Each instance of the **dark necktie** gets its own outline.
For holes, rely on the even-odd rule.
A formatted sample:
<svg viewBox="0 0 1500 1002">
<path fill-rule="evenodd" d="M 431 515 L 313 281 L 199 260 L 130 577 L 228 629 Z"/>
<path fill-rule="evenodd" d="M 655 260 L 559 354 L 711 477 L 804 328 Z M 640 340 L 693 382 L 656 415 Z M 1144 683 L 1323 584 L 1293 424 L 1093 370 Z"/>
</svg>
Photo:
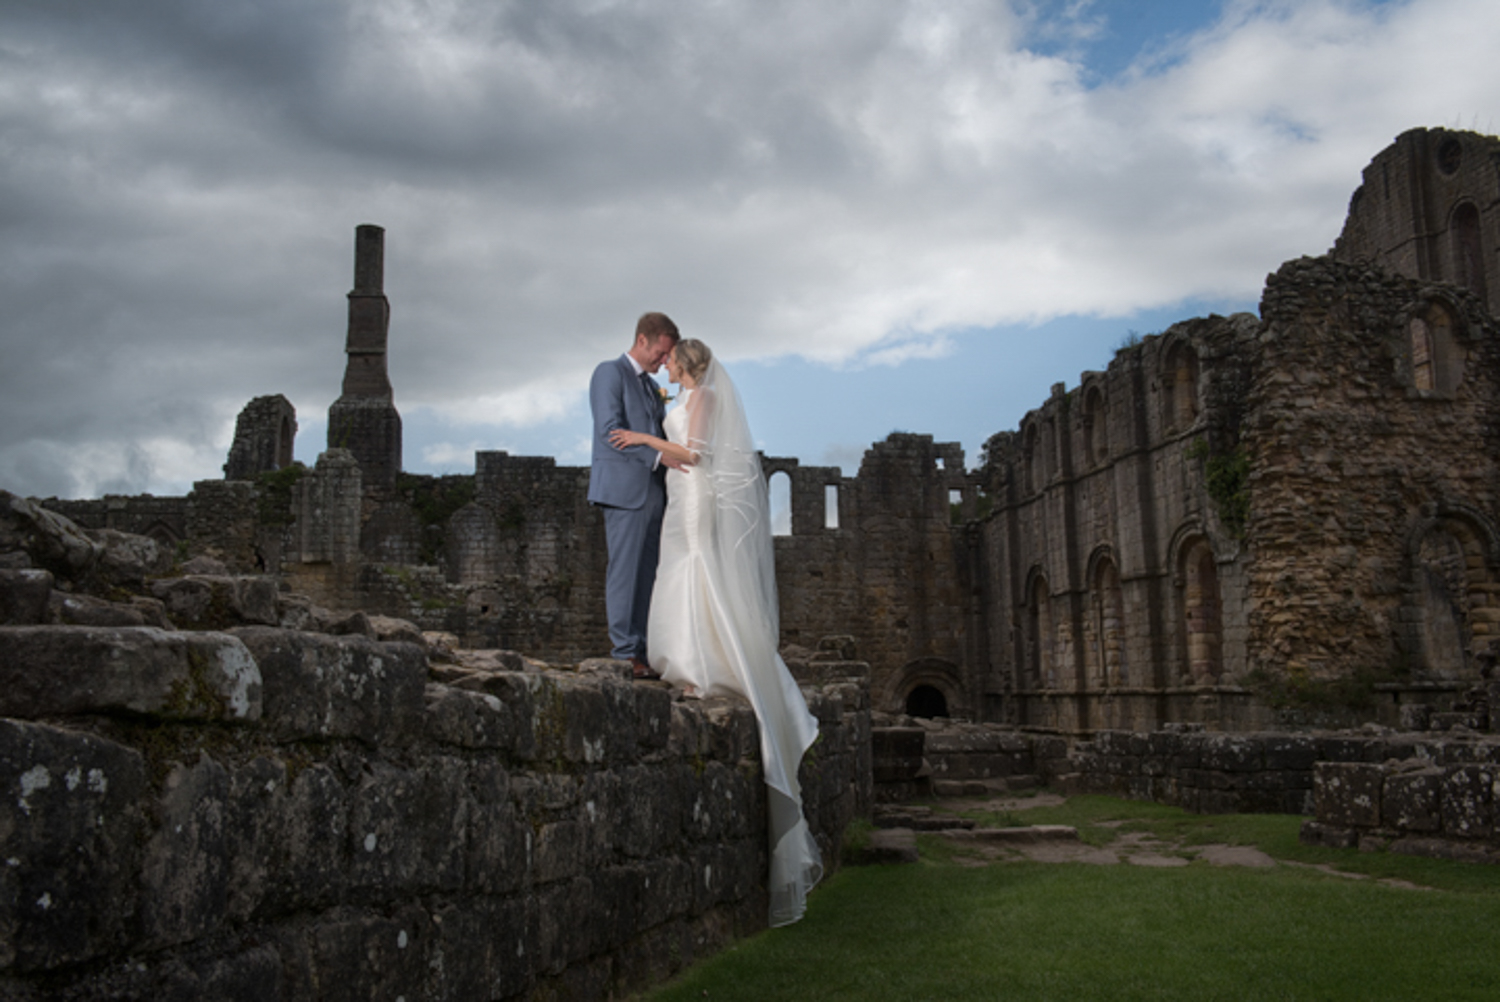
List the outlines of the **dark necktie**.
<svg viewBox="0 0 1500 1002">
<path fill-rule="evenodd" d="M 656 391 L 656 383 L 649 373 L 643 371 L 640 375 L 642 385 L 654 408 L 658 400 L 658 395 Z"/>
</svg>

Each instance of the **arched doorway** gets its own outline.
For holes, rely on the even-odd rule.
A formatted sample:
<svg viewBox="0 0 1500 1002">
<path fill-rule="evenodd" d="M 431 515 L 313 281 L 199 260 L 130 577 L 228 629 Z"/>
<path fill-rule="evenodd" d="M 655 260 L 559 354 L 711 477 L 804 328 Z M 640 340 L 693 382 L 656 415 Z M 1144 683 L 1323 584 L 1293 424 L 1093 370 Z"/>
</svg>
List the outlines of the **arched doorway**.
<svg viewBox="0 0 1500 1002">
<path fill-rule="evenodd" d="M 949 715 L 947 700 L 942 691 L 932 685 L 923 684 L 915 687 L 907 695 L 905 707 L 906 714 L 913 717 L 930 718 L 945 717 Z"/>
</svg>

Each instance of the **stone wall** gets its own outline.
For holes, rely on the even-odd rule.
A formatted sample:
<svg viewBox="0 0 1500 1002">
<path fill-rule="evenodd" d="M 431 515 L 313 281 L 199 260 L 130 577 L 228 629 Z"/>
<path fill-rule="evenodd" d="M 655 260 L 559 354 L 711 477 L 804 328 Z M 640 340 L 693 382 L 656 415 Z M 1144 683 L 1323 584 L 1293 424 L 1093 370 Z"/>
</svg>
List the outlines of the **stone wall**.
<svg viewBox="0 0 1500 1002">
<path fill-rule="evenodd" d="M 766 820 L 754 715 L 742 701 L 677 701 L 665 686 L 633 684 L 604 668 L 569 671 L 430 669 L 421 646 L 259 627 L 190 634 L 154 628 L 0 627 L 0 879 L 0 996 L 21 1000 L 63 997 L 137 999 L 599 998 L 645 986 L 765 924 Z M 808 690 L 823 733 L 801 772 L 808 815 L 830 868 L 837 866 L 841 831 L 870 802 L 867 688 L 857 677 Z"/>
<path fill-rule="evenodd" d="M 1489 743 L 1436 748 L 1437 758 L 1426 755 L 1382 763 L 1320 762 L 1315 768 L 1313 796 L 1316 818 L 1303 824 L 1301 835 L 1303 842 L 1342 848 L 1383 849 L 1408 854 L 1500 863 L 1500 807 L 1494 792 L 1500 773 L 1500 743 Z"/>
<path fill-rule="evenodd" d="M 1500 555 L 1495 531 L 1500 522 L 1500 427 L 1500 330 L 1474 297 L 1462 290 L 1405 279 L 1367 267 L 1305 258 L 1288 263 L 1268 279 L 1243 441 L 1249 458 L 1248 622 L 1256 642 L 1250 667 L 1275 684 L 1306 692 L 1364 676 L 1372 683 L 1445 682 L 1454 690 L 1479 678 L 1478 655 L 1500 635 Z M 1418 327 L 1426 335 L 1441 331 L 1438 361 L 1451 367 L 1436 386 L 1419 386 L 1413 370 L 1412 341 Z M 1402 697 L 1392 689 L 1380 699 L 1387 723 Z"/>
<path fill-rule="evenodd" d="M 1459 285 L 1474 293 L 1492 314 L 1500 314 L 1500 271 L 1492 235 L 1500 231 L 1500 178 L 1495 169 L 1496 156 L 1500 156 L 1500 139 L 1468 131 L 1417 128 L 1403 133 L 1363 170 L 1362 183 L 1351 196 L 1346 223 L 1331 253 L 1337 259 L 1353 263 L 1370 261 L 1405 277 Z"/>
<path fill-rule="evenodd" d="M 1241 687 L 1249 648 L 1242 546 L 1211 495 L 1205 470 L 1213 457 L 1232 453 L 1237 443 L 1250 344 L 1260 329 L 1255 317 L 1243 314 L 1184 322 L 1119 350 L 1106 371 L 1086 373 L 1071 393 L 1058 385 L 1045 405 L 1025 416 L 1018 432 L 997 435 L 987 444 L 984 477 L 994 509 L 981 528 L 987 704 L 992 718 L 1077 732 L 1104 727 L 1149 729 L 1166 720 L 1211 720 L 1231 727 L 1249 722 L 1250 700 Z"/>
</svg>

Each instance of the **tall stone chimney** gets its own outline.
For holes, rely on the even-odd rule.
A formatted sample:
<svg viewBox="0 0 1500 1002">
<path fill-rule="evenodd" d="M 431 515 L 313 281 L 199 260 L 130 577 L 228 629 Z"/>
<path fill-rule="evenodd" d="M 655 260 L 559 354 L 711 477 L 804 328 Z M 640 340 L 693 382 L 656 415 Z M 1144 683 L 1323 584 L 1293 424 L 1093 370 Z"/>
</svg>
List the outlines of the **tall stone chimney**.
<svg viewBox="0 0 1500 1002">
<path fill-rule="evenodd" d="M 390 310 L 383 288 L 383 227 L 364 223 L 356 228 L 354 289 L 348 294 L 349 306 L 346 348 L 347 362 L 341 396 L 329 407 L 328 448 L 347 448 L 358 461 L 366 490 L 392 489 L 402 464 L 402 429 L 388 375 L 386 355 Z"/>
</svg>

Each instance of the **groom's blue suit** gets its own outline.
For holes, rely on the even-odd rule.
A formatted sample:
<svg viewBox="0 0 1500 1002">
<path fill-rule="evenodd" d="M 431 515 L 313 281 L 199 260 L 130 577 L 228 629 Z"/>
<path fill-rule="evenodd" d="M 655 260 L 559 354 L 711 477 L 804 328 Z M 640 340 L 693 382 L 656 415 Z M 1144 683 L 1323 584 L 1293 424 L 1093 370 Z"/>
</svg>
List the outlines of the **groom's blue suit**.
<svg viewBox="0 0 1500 1002">
<path fill-rule="evenodd" d="M 665 471 L 657 451 L 645 445 L 616 449 L 608 440 L 609 433 L 619 427 L 664 438 L 662 423 L 665 407 L 649 374 L 637 374 L 631 360 L 625 355 L 597 366 L 590 383 L 590 401 L 593 418 L 593 445 L 588 500 L 603 509 L 608 555 L 606 579 L 606 607 L 613 657 L 647 660 L 646 633 L 650 599 L 660 553 L 660 532 L 665 502 Z"/>
</svg>

